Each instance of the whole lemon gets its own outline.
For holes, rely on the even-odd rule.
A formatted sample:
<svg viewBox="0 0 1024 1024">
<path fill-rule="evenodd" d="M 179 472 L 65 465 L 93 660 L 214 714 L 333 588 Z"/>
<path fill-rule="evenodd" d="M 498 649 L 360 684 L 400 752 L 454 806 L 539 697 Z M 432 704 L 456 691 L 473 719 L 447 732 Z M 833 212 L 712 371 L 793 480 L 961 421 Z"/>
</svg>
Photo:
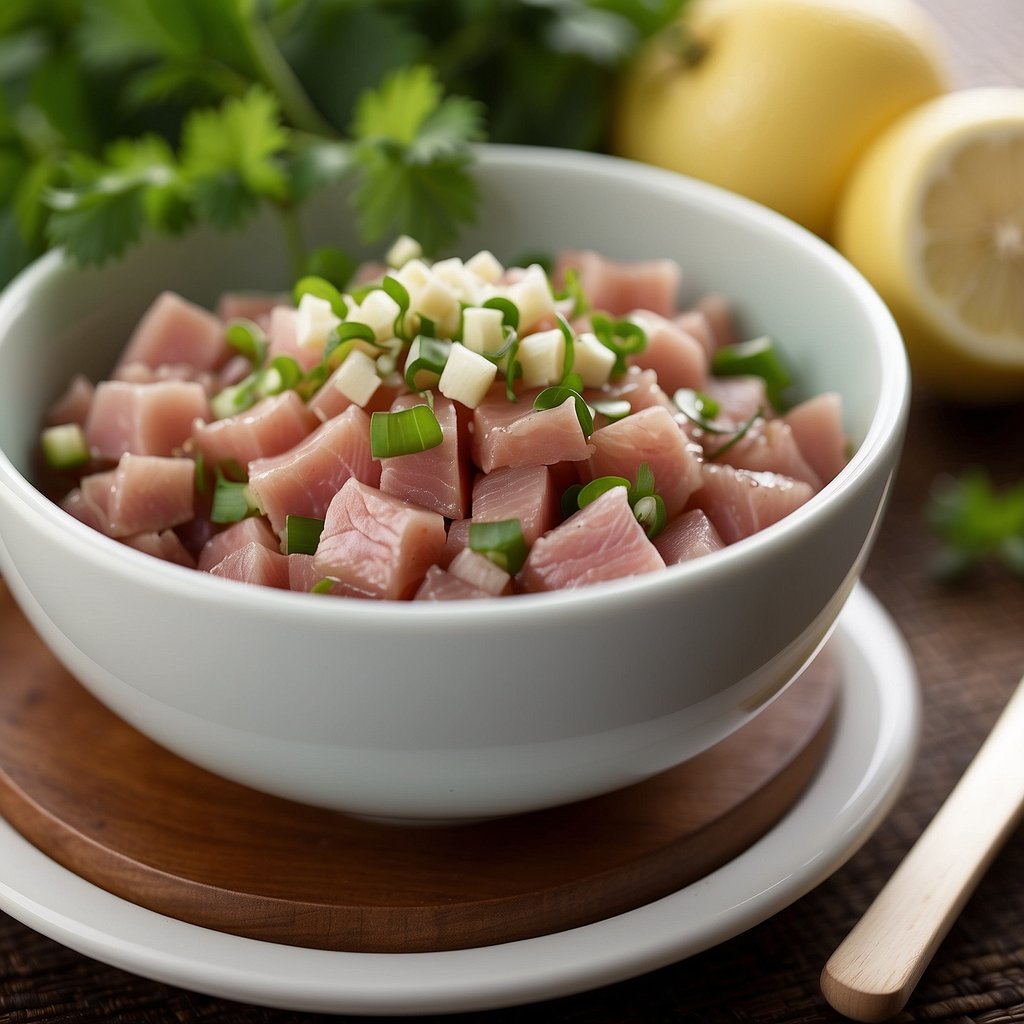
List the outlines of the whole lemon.
<svg viewBox="0 0 1024 1024">
<path fill-rule="evenodd" d="M 1024 399 L 1024 87 L 965 88 L 927 102 L 899 119 L 871 145 L 849 179 L 838 209 L 835 245 L 862 271 L 888 305 L 903 332 L 915 380 L 944 397 L 973 405 Z"/>
<path fill-rule="evenodd" d="M 929 18 L 910 0 L 696 0 L 681 23 L 651 40 L 624 74 L 611 125 L 610 146 L 616 154 L 682 172 L 753 198 L 828 238 L 841 185 L 865 146 L 902 112 L 948 89 L 947 57 Z"/>
</svg>

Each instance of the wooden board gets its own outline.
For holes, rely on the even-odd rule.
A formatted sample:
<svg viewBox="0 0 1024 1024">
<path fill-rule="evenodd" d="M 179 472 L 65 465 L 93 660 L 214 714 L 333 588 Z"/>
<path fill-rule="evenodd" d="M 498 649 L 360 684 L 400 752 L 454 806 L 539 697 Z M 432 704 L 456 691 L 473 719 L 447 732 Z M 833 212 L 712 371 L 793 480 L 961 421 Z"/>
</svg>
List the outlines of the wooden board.
<svg viewBox="0 0 1024 1024">
<path fill-rule="evenodd" d="M 368 952 L 411 952 L 472 947 L 541 935 L 599 920 L 669 894 L 734 858 L 775 824 L 812 778 L 829 741 L 838 685 L 836 663 L 827 650 L 778 700 L 738 733 L 682 767 L 613 794 L 546 811 L 493 821 L 451 826 L 405 827 L 372 823 L 262 794 L 211 775 L 157 746 L 110 713 L 63 670 L 32 631 L 0 581 L 0 813 L 48 856 L 95 884 L 144 907 L 191 923 L 244 936 L 305 947 Z"/>
</svg>

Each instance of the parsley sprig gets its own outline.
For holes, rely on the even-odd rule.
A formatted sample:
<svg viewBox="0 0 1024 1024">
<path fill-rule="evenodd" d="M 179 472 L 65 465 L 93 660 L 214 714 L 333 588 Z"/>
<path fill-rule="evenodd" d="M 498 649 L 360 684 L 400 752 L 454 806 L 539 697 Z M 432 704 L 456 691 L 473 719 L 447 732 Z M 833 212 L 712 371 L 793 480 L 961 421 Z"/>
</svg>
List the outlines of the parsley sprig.
<svg viewBox="0 0 1024 1024">
<path fill-rule="evenodd" d="M 980 563 L 992 560 L 1024 579 L 1024 483 L 998 490 L 984 470 L 974 467 L 958 477 L 944 476 L 935 481 L 926 508 L 926 517 L 941 545 L 933 561 L 933 571 L 937 577 L 947 580 L 961 579 Z"/>
</svg>

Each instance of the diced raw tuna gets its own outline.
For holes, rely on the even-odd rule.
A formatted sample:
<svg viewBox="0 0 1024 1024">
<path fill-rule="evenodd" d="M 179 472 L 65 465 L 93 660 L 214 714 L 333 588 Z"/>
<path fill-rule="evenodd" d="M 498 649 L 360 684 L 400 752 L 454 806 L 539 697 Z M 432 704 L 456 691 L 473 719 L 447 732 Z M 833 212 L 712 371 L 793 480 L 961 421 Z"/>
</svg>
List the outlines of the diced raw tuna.
<svg viewBox="0 0 1024 1024">
<path fill-rule="evenodd" d="M 517 467 L 500 467 L 489 473 L 479 475 L 473 485 L 472 500 L 472 519 L 476 522 L 496 522 L 518 518 L 522 528 L 524 539 L 529 547 L 541 535 L 554 526 L 560 517 L 560 494 L 554 484 L 551 467 L 536 465 Z"/>
<path fill-rule="evenodd" d="M 304 553 L 292 553 L 287 556 L 289 565 L 289 589 L 308 593 L 317 587 L 317 593 L 341 597 L 351 597 L 367 599 L 373 596 L 350 585 L 336 580 L 332 581 L 326 590 L 322 589 L 325 579 L 324 575 L 316 570 L 314 556 Z"/>
<path fill-rule="evenodd" d="M 671 414 L 663 408 L 656 405 L 596 430 L 591 438 L 594 454 L 588 462 L 580 466 L 584 481 L 613 474 L 635 482 L 641 464 L 647 463 L 654 477 L 655 489 L 663 499 L 668 517 L 674 517 L 685 507 L 691 495 L 702 483 L 699 458 L 696 450 Z"/>
<path fill-rule="evenodd" d="M 552 465 L 561 462 L 578 462 L 588 458 L 592 452 L 577 417 L 574 400 L 570 398 L 555 408 L 540 410 L 533 409 L 534 392 L 525 392 L 514 402 L 508 402 L 502 390 L 493 392 L 474 410 L 472 443 L 474 461 L 485 474 L 501 466 Z"/>
<path fill-rule="evenodd" d="M 304 370 L 308 371 L 318 364 L 323 356 L 323 350 L 315 346 L 298 344 L 297 322 L 298 312 L 294 307 L 282 304 L 274 307 L 270 314 L 267 328 L 268 344 L 268 358 L 272 359 L 277 356 L 284 355 L 294 358 Z"/>
<path fill-rule="evenodd" d="M 466 580 L 436 565 L 429 567 L 423 580 L 413 596 L 414 600 L 421 601 L 425 600 L 430 601 L 461 600 L 475 598 L 488 598 L 494 595 L 475 586 Z"/>
<path fill-rule="evenodd" d="M 158 532 L 189 521 L 194 516 L 195 466 L 191 459 L 125 453 L 114 471 L 107 508 L 108 522 L 107 531 L 110 536 L 123 537 L 146 532 Z"/>
<path fill-rule="evenodd" d="M 708 373 L 708 357 L 706 351 L 699 341 L 670 319 L 648 311 L 637 310 L 630 313 L 627 318 L 642 327 L 646 335 L 646 345 L 643 351 L 629 358 L 633 365 L 655 371 L 659 387 L 670 397 L 679 388 L 703 389 Z"/>
<path fill-rule="evenodd" d="M 468 431 L 461 430 L 456 404 L 444 396 L 436 395 L 433 402 L 433 410 L 442 430 L 443 440 L 441 444 L 425 451 L 380 459 L 379 488 L 383 492 L 436 512 L 449 519 L 461 519 L 469 514 L 471 487 L 471 472 Z M 426 403 L 420 394 L 399 396 L 392 404 L 391 411 L 398 412 Z"/>
<path fill-rule="evenodd" d="M 86 421 L 95 391 L 93 383 L 82 374 L 75 374 L 64 391 L 49 407 L 46 418 L 46 426 L 52 426 L 75 423 L 82 426 Z"/>
<path fill-rule="evenodd" d="M 334 384 L 336 379 L 342 368 L 338 366 L 306 404 L 321 420 L 325 421 L 339 415 L 354 403 Z M 381 384 L 370 399 L 362 408 L 369 413 L 376 411 L 388 411 L 398 394 L 396 389 L 385 384 Z"/>
<path fill-rule="evenodd" d="M 106 532 L 107 520 L 105 506 L 101 508 L 85 494 L 83 488 L 79 486 L 71 489 L 60 502 L 60 507 L 82 523 L 102 533 Z M 112 479 L 113 470 L 109 471 Z"/>
<path fill-rule="evenodd" d="M 250 516 L 228 526 L 213 536 L 202 546 L 197 559 L 197 567 L 203 571 L 209 571 L 229 553 L 251 542 L 260 543 L 274 551 L 280 551 L 280 540 L 264 517 Z"/>
<path fill-rule="evenodd" d="M 440 514 L 414 506 L 351 478 L 342 487 L 329 506 L 322 535 L 314 560 L 317 571 L 351 585 L 377 598 L 398 599 L 411 597 L 422 581 L 429 566 L 444 559 L 446 539 L 445 520 Z"/>
<path fill-rule="evenodd" d="M 136 384 L 118 381 L 105 381 L 98 384 L 84 426 L 86 441 L 95 457 L 115 462 L 126 452 L 141 455 L 168 456 L 181 447 L 189 436 L 194 422 L 204 422 L 209 415 L 209 406 L 205 390 L 198 382 L 168 380 L 145 384 Z"/>
<path fill-rule="evenodd" d="M 609 490 L 541 538 L 531 548 L 519 577 L 524 589 L 532 592 L 581 587 L 613 579 L 652 572 L 665 567 L 664 561 L 632 513 L 625 487 L 616 487 Z"/>
<path fill-rule="evenodd" d="M 447 567 L 450 574 L 461 579 L 490 596 L 500 596 L 510 593 L 512 588 L 512 578 L 507 572 L 486 556 L 467 547 L 458 553 L 452 560 Z"/>
<path fill-rule="evenodd" d="M 669 521 L 665 528 L 654 540 L 654 544 L 667 565 L 678 564 L 719 550 L 725 546 L 722 539 L 704 511 L 700 509 L 692 509 Z"/>
<path fill-rule="evenodd" d="M 716 423 L 727 425 L 740 426 L 757 413 L 767 414 L 771 413 L 771 405 L 768 400 L 765 381 L 761 377 L 750 375 L 738 375 L 731 377 L 709 377 L 703 390 L 705 394 L 714 399 L 719 404 L 719 410 L 715 418 Z"/>
<path fill-rule="evenodd" d="M 273 308 L 290 302 L 290 296 L 278 293 L 250 292 L 226 292 L 219 297 L 215 310 L 216 315 L 221 322 L 225 324 L 238 319 L 252 321 L 266 330 Z"/>
<path fill-rule="evenodd" d="M 219 376 L 211 371 L 198 371 L 185 364 L 169 364 L 156 367 L 151 367 L 141 362 L 133 362 L 120 365 L 110 379 L 138 384 L 146 384 L 167 381 L 194 381 L 200 384 L 208 396 L 219 390 Z"/>
<path fill-rule="evenodd" d="M 675 407 L 671 399 L 660 386 L 656 372 L 651 369 L 643 369 L 634 366 L 628 368 L 627 372 L 600 389 L 588 389 L 583 395 L 590 404 L 612 401 L 627 401 L 633 413 L 655 406 L 660 406 L 674 413 Z M 610 421 L 599 413 L 595 418 L 595 425 L 600 427 Z"/>
<path fill-rule="evenodd" d="M 737 469 L 730 466 L 706 463 L 702 465 L 703 485 L 694 496 L 694 506 L 703 509 L 726 544 L 732 544 L 777 522 L 801 506 L 813 496 L 813 489 L 809 484 L 776 474 Z"/>
<path fill-rule="evenodd" d="M 565 250 L 556 259 L 553 276 L 557 289 L 563 286 L 567 269 L 574 268 L 578 273 L 581 286 L 594 308 L 621 317 L 631 310 L 645 309 L 669 318 L 677 312 L 679 291 L 682 278 L 680 265 L 671 259 L 622 262 L 610 259 L 590 250 Z"/>
<path fill-rule="evenodd" d="M 211 422 L 197 421 L 192 424 L 192 436 L 198 449 L 210 465 L 234 460 L 244 467 L 253 460 L 280 454 L 296 445 L 316 428 L 319 422 L 295 391 L 288 390 L 276 395 L 264 398 L 244 412 Z"/>
<path fill-rule="evenodd" d="M 359 406 L 350 406 L 344 413 L 320 425 L 291 448 L 277 455 L 255 459 L 249 465 L 249 487 L 278 535 L 285 529 L 287 514 L 323 518 L 331 501 L 347 479 L 354 477 L 364 483 L 377 487 L 381 476 L 380 465 L 370 455 L 370 418 Z"/>
<path fill-rule="evenodd" d="M 696 305 L 696 311 L 702 313 L 710 327 L 716 349 L 736 344 L 739 339 L 738 329 L 735 321 L 733 309 L 728 299 L 720 295 L 711 294 L 700 297 Z"/>
<path fill-rule="evenodd" d="M 451 521 L 448 526 L 444 556 L 437 561 L 443 567 L 447 567 L 461 551 L 468 547 L 469 531 L 472 521 L 470 518 Z"/>
<path fill-rule="evenodd" d="M 123 538 L 123 543 L 152 556 L 192 569 L 196 569 L 196 561 L 173 529 L 168 529 L 158 532 L 141 533 Z"/>
<path fill-rule="evenodd" d="M 832 480 L 847 463 L 849 442 L 843 426 L 841 397 L 836 392 L 825 392 L 806 400 L 789 410 L 783 418 L 792 430 L 797 443 L 804 457 L 817 473 L 823 484 Z"/>
<path fill-rule="evenodd" d="M 132 363 L 142 363 L 153 368 L 168 364 L 185 364 L 197 371 L 215 369 L 229 357 L 231 349 L 226 340 L 223 323 L 213 313 L 173 292 L 165 291 L 156 298 L 139 322 L 121 355 L 117 368 Z"/>
<path fill-rule="evenodd" d="M 782 420 L 757 421 L 735 444 L 729 444 L 729 435 L 705 435 L 702 439 L 705 454 L 711 458 L 718 449 L 725 447 L 718 461 L 739 468 L 762 472 L 772 472 L 806 482 L 816 491 L 821 487 L 822 480 L 803 455 L 790 426 Z"/>
<path fill-rule="evenodd" d="M 710 321 L 706 313 L 699 309 L 694 308 L 680 313 L 673 318 L 673 322 L 681 329 L 698 341 L 708 358 L 712 356 L 717 346 L 715 335 Z"/>
<path fill-rule="evenodd" d="M 209 570 L 212 575 L 247 583 L 289 590 L 289 557 L 254 541 L 230 552 L 218 563 Z"/>
</svg>

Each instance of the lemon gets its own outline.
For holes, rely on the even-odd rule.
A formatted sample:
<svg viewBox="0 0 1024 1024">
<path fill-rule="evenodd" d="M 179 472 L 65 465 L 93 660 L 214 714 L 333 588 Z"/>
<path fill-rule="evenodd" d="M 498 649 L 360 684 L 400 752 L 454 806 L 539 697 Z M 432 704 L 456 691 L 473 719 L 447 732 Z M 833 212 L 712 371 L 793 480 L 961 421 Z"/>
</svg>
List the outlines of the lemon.
<svg viewBox="0 0 1024 1024">
<path fill-rule="evenodd" d="M 681 24 L 650 41 L 623 76 L 610 128 L 610 148 L 619 155 L 679 171 L 746 195 L 827 236 L 842 184 L 866 145 L 904 111 L 948 89 L 947 55 L 930 19 L 910 0 L 695 0 Z M 680 47 L 681 37 L 695 45 Z"/>
<path fill-rule="evenodd" d="M 835 244 L 869 280 L 889 306 L 903 332 L 915 379 L 944 397 L 968 403 L 992 403 L 1024 398 L 1024 89 L 1011 87 L 963 89 L 926 103 L 897 121 L 872 145 L 851 176 L 839 206 Z"/>
</svg>

